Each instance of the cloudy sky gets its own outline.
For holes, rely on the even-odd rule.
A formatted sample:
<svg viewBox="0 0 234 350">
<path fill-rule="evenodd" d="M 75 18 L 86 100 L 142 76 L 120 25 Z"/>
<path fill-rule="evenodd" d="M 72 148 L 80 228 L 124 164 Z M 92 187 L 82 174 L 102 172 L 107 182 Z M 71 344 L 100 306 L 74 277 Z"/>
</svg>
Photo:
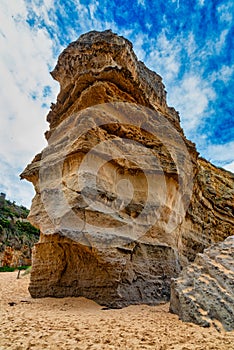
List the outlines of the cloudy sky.
<svg viewBox="0 0 234 350">
<path fill-rule="evenodd" d="M 234 0 L 113 0 L 0 0 L 0 74 L 1 78 L 0 97 L 0 192 L 6 193 L 8 198 L 29 207 L 34 193 L 32 184 L 19 180 L 19 175 L 35 154 L 40 152 L 45 145 L 44 133 L 48 128 L 45 118 L 51 103 L 55 101 L 59 89 L 58 83 L 53 80 L 49 73 L 54 67 L 59 53 L 72 41 L 76 40 L 81 34 L 91 30 L 100 30 L 111 29 L 115 32 L 128 38 L 133 43 L 136 54 L 148 67 L 162 76 L 167 92 L 168 104 L 180 112 L 181 122 L 187 137 L 197 144 L 198 151 L 209 160 L 219 166 L 234 171 L 234 39 Z"/>
</svg>

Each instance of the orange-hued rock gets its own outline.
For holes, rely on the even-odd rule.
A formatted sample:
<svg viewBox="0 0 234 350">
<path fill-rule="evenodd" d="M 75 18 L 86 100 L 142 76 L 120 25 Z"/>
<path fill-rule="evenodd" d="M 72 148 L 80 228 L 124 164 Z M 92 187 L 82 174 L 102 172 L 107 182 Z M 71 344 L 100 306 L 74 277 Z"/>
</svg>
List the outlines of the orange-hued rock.
<svg viewBox="0 0 234 350">
<path fill-rule="evenodd" d="M 25 245 L 20 248 L 22 249 L 16 249 L 12 247 L 8 246 L 1 252 L 0 253 L 0 258 L 1 266 L 4 267 L 12 267 L 27 266 L 31 265 L 31 258 L 30 260 L 31 251 L 30 247 L 26 245 Z"/>
<path fill-rule="evenodd" d="M 212 242 L 222 240 L 231 234 L 234 221 L 233 210 L 233 175 L 217 168 L 199 158 L 195 145 L 186 138 L 180 125 L 178 113 L 166 104 L 166 94 L 161 78 L 136 58 L 129 41 L 109 31 L 86 33 L 61 53 L 52 75 L 60 84 L 60 92 L 47 117 L 51 129 L 45 134 L 49 144 L 27 167 L 21 176 L 33 183 L 36 191 L 29 218 L 32 223 L 41 230 L 40 242 L 34 247 L 30 292 L 33 297 L 54 296 L 85 296 L 105 305 L 117 307 L 134 303 L 152 304 L 169 299 L 171 278 L 177 276 L 184 265 Z M 215 191 L 221 198 L 219 204 L 214 204 L 215 200 L 211 195 Z M 216 189 L 217 180 L 223 187 Z"/>
</svg>

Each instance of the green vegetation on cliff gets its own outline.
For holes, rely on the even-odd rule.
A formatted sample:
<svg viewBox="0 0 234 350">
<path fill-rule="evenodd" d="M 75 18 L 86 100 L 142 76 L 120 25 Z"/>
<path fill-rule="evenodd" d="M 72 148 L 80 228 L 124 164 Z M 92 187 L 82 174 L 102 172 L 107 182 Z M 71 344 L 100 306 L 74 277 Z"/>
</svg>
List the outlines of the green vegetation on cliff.
<svg viewBox="0 0 234 350">
<path fill-rule="evenodd" d="M 26 207 L 17 205 L 13 202 L 7 200 L 4 193 L 0 193 L 0 265 L 12 265 L 12 261 L 11 261 L 16 254 L 13 252 L 18 252 L 17 256 L 19 260 L 23 262 L 25 259 L 30 260 L 31 258 L 31 249 L 34 244 L 38 241 L 39 237 L 39 230 L 34 227 L 27 221 L 27 217 L 29 213 L 29 211 Z"/>
</svg>

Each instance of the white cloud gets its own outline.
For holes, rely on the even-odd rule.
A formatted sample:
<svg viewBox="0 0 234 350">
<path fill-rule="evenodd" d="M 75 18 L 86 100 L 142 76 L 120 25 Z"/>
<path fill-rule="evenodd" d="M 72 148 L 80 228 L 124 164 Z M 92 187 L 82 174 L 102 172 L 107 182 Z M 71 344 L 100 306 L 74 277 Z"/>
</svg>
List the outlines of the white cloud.
<svg viewBox="0 0 234 350">
<path fill-rule="evenodd" d="M 180 40 L 180 38 L 176 38 L 173 40 L 168 41 L 165 30 L 163 30 L 158 37 L 154 40 L 150 39 L 149 43 L 150 47 L 150 52 L 146 60 L 146 64 L 154 70 L 163 77 L 164 81 L 169 85 L 173 79 L 174 80 L 179 72 L 181 64 L 180 59 L 180 54 L 181 46 L 177 44 Z M 146 38 L 144 38 L 144 42 L 146 42 Z"/>
<path fill-rule="evenodd" d="M 234 172 L 234 141 L 232 141 L 222 144 L 212 144 L 213 140 L 207 137 L 207 135 L 199 135 L 201 134 L 197 135 L 199 142 L 199 150 L 206 159 L 217 166 L 219 166 L 227 170 Z"/>
<path fill-rule="evenodd" d="M 223 65 L 218 71 L 214 72 L 209 76 L 203 76 L 206 67 L 207 57 L 215 54 L 220 53 L 225 43 L 228 31 L 224 30 L 216 40 L 208 42 L 201 50 L 192 32 L 185 34 L 184 33 L 176 35 L 173 39 L 167 39 L 166 28 L 154 40 L 145 38 L 140 42 L 149 44 L 149 54 L 145 57 L 145 61 L 148 66 L 163 77 L 163 81 L 168 91 L 168 104 L 175 107 L 180 113 L 182 125 L 188 138 L 196 142 L 197 138 L 201 137 L 197 132 L 198 126 L 205 123 L 207 115 L 214 113 L 210 108 L 210 102 L 214 101 L 217 97 L 215 89 L 213 85 L 218 78 L 225 83 L 229 81 L 233 73 L 233 67 Z M 182 70 L 184 73 L 180 76 Z"/>
<path fill-rule="evenodd" d="M 218 6 L 217 10 L 219 17 L 220 21 L 226 23 L 231 24 L 233 20 L 233 2 L 227 2 L 229 3 L 222 4 L 219 6 Z"/>
<path fill-rule="evenodd" d="M 196 55 L 197 47 L 193 33 L 189 33 L 186 37 L 182 35 L 175 36 L 173 40 L 168 40 L 164 29 L 154 41 L 149 41 L 150 51 L 149 55 L 145 59 L 147 65 L 163 77 L 163 81 L 168 91 L 168 104 L 175 107 L 180 112 L 182 124 L 188 137 L 193 138 L 196 133 L 196 129 L 200 124 L 208 107 L 210 101 L 215 99 L 216 95 L 212 85 L 213 81 L 210 79 L 203 79 L 203 70 L 199 70 Z M 184 75 L 180 78 L 179 76 L 182 66 L 185 71 Z M 182 52 L 186 52 L 187 57 L 185 60 Z M 147 42 L 147 38 L 143 38 L 142 42 Z"/>
<path fill-rule="evenodd" d="M 201 7 L 203 7 L 205 2 L 205 0 L 198 0 L 198 5 Z"/>
<path fill-rule="evenodd" d="M 145 61 L 146 56 L 146 52 L 143 47 L 144 44 L 148 42 L 148 40 L 149 40 L 147 35 L 141 32 L 139 32 L 134 38 L 134 51 L 136 54 L 138 59 L 142 61 Z"/>
<path fill-rule="evenodd" d="M 24 168 L 34 155 L 44 147 L 45 143 L 43 133 L 48 128 L 45 121 L 45 116 L 48 110 L 41 105 L 47 105 L 54 99 L 58 89 L 58 84 L 53 81 L 49 74 L 49 65 L 56 60 L 52 55 L 52 42 L 46 30 L 39 28 L 33 29 L 26 23 L 27 13 L 25 1 L 19 0 L 17 2 L 1 0 L 0 4 L 0 53 L 1 57 L 0 66 L 1 83 L 4 84 L 0 97 L 1 122 L 0 139 L 0 155 L 1 169 L 6 169 L 7 163 L 7 172 L 1 173 L 1 181 L 7 189 L 7 194 L 11 194 L 13 188 L 15 192 L 15 197 L 19 198 L 22 189 L 28 187 L 18 181 L 18 174 Z M 46 86 L 50 86 L 52 91 L 50 96 L 43 96 L 43 91 Z M 49 6 L 52 2 L 47 0 L 43 6 Z"/>
<path fill-rule="evenodd" d="M 31 11 L 32 11 L 37 14 L 38 19 L 39 18 L 42 18 L 45 24 L 48 25 L 52 25 L 53 23 L 51 19 L 48 14 L 50 9 L 54 7 L 54 0 L 43 0 L 39 5 L 36 1 L 28 3 L 26 0 L 27 10 L 27 14 Z"/>
<path fill-rule="evenodd" d="M 229 30 L 226 29 L 222 31 L 219 37 L 214 43 L 214 47 L 216 54 L 220 54 L 225 44 L 227 35 L 229 31 Z"/>
<path fill-rule="evenodd" d="M 213 36 L 212 37 L 210 40 L 207 40 L 205 45 L 201 48 L 199 48 L 199 57 L 197 57 L 198 61 L 207 63 L 207 58 L 218 55 L 220 55 L 226 44 L 226 39 L 230 29 L 229 25 L 227 28 L 223 27 L 224 29 L 220 32 L 219 36 L 218 34 Z"/>
<path fill-rule="evenodd" d="M 182 124 L 187 134 L 191 134 L 191 132 L 194 132 L 197 127 L 201 122 L 201 120 L 208 106 L 210 100 L 215 99 L 215 93 L 209 83 L 200 77 L 196 75 L 191 74 L 187 74 L 181 81 L 179 85 L 175 86 L 171 95 L 170 100 L 171 104 L 177 108 L 180 112 L 183 117 L 182 120 Z"/>
<path fill-rule="evenodd" d="M 207 145 L 206 150 L 206 155 L 208 159 L 212 162 L 216 163 L 220 162 L 228 164 L 233 163 L 234 159 L 234 141 L 232 141 L 221 145 L 220 144 L 218 145 L 211 144 Z"/>
<path fill-rule="evenodd" d="M 218 80 L 220 80 L 225 84 L 229 82 L 231 78 L 234 73 L 234 65 L 230 66 L 224 65 L 219 69 L 221 70 L 212 73 L 211 77 L 211 81 L 214 82 Z"/>
<path fill-rule="evenodd" d="M 99 4 L 100 3 L 95 0 L 91 1 L 89 5 L 83 4 L 78 0 L 74 2 L 74 4 L 79 16 L 79 25 L 81 29 L 82 34 L 91 30 L 99 30 L 101 31 L 107 29 L 111 29 L 114 31 L 118 31 L 118 28 L 116 24 L 108 19 L 108 9 L 104 7 L 103 9 L 102 9 L 105 15 L 105 21 L 100 21 L 98 15 L 97 17 L 97 12 Z M 74 38 L 77 39 L 77 37 Z"/>
<path fill-rule="evenodd" d="M 176 9 L 178 9 L 180 6 L 180 1 L 178 0 L 171 0 L 172 3 L 176 3 L 177 5 Z"/>
<path fill-rule="evenodd" d="M 1 160 L 0 173 L 0 192 L 7 193 L 7 199 L 12 201 L 16 201 L 18 205 L 23 205 L 29 208 L 31 201 L 34 196 L 35 192 L 34 193 L 33 185 L 28 182 L 24 181 L 19 182 L 18 175 L 21 171 L 21 169 L 16 167 L 12 164 L 5 162 Z"/>
<path fill-rule="evenodd" d="M 224 166 L 225 169 L 234 173 L 234 161 L 230 163 L 229 163 Z"/>
<path fill-rule="evenodd" d="M 140 5 L 144 7 L 145 7 L 145 0 L 137 0 L 138 5 Z"/>
</svg>

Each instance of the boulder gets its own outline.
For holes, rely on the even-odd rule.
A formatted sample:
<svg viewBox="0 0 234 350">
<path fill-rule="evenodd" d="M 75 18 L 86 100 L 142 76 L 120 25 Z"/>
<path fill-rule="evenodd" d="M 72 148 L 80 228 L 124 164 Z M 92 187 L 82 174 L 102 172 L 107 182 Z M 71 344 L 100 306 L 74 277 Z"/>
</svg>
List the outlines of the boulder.
<svg viewBox="0 0 234 350">
<path fill-rule="evenodd" d="M 173 280 L 171 290 L 170 311 L 177 314 L 183 321 L 195 323 L 204 327 L 208 327 L 213 325 L 219 330 L 223 329 L 230 331 L 234 329 L 234 236 L 231 236 L 223 242 L 216 244 L 205 250 L 203 254 L 199 253 L 194 262 L 185 268 L 183 270 L 177 279 Z"/>
</svg>

